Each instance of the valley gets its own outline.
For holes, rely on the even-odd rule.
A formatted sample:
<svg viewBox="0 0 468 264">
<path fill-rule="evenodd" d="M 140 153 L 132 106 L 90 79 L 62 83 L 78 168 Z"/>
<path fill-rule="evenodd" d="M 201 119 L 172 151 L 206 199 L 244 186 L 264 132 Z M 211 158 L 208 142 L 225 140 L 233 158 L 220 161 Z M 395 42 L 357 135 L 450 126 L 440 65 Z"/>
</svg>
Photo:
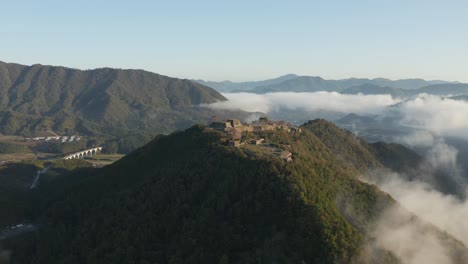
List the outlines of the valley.
<svg viewBox="0 0 468 264">
<path fill-rule="evenodd" d="M 468 59 L 467 55 L 468 1 L 241 1 L 80 1 L 5 1 L 1 3 L 0 56 L 0 264 L 284 264 L 467 264 L 468 258 Z"/>
</svg>

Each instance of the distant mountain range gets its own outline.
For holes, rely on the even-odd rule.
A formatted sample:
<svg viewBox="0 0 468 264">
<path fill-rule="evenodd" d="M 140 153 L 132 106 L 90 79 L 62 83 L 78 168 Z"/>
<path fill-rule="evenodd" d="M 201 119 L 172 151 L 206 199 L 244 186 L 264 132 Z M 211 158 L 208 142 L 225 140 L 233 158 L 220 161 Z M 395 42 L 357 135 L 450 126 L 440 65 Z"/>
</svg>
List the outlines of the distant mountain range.
<svg viewBox="0 0 468 264">
<path fill-rule="evenodd" d="M 254 89 L 258 87 L 272 85 L 280 83 L 289 80 L 297 78 L 298 76 L 294 74 L 289 74 L 276 78 L 262 81 L 242 82 L 237 82 L 227 81 L 217 82 L 198 80 L 194 80 L 194 81 L 207 86 L 215 89 L 220 92 L 247 92 Z"/>
<path fill-rule="evenodd" d="M 208 82 L 197 80 L 200 83 L 213 88 L 221 92 L 231 93 L 248 92 L 261 94 L 275 92 L 315 92 L 320 91 L 339 92 L 349 94 L 390 94 L 397 97 L 402 97 L 411 96 L 420 93 L 426 93 L 438 95 L 457 95 L 468 94 L 468 84 L 436 80 L 434 81 L 428 81 L 421 79 L 412 79 L 392 80 L 381 78 L 372 79 L 358 78 L 354 78 L 338 80 L 327 80 L 320 77 L 306 76 L 299 76 L 292 74 L 269 80 L 254 82 L 246 82 L 238 83 L 226 81 L 227 82 Z"/>
<path fill-rule="evenodd" d="M 450 99 L 463 101 L 467 101 L 468 103 L 468 95 L 457 95 L 459 96 L 454 96 L 450 97 Z"/>
<path fill-rule="evenodd" d="M 347 94 L 363 94 L 367 95 L 374 94 L 389 94 L 394 97 L 398 97 L 402 98 L 409 97 L 424 93 L 435 95 L 444 96 L 459 96 L 468 95 L 468 84 L 454 83 L 447 84 L 437 84 L 425 86 L 417 89 L 407 90 L 399 88 L 395 88 L 386 86 L 384 87 L 376 85 L 370 84 L 366 84 L 358 86 L 351 87 L 340 91 L 340 93 Z"/>
<path fill-rule="evenodd" d="M 160 133 L 168 133 L 178 129 L 184 129 L 195 123 L 204 123 L 214 114 L 212 110 L 198 107 L 199 104 L 204 104 L 227 100 L 222 95 L 213 89 L 192 81 L 173 78 L 141 70 L 128 70 L 105 68 L 90 70 L 80 70 L 61 67 L 38 65 L 27 66 L 17 64 L 0 62 L 0 133 L 7 134 L 33 135 L 38 131 L 52 130 L 64 133 L 78 133 L 86 135 L 107 135 L 118 136 L 145 131 L 154 135 Z"/>
</svg>

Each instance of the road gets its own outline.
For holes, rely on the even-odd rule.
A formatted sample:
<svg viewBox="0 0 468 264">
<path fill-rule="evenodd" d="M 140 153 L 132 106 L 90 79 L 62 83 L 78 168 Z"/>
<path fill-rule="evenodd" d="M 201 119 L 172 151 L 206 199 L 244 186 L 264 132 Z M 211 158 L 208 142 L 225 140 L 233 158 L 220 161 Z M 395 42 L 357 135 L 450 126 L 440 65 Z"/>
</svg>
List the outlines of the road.
<svg viewBox="0 0 468 264">
<path fill-rule="evenodd" d="M 0 231 L 0 240 L 2 240 L 17 236 L 28 232 L 31 232 L 37 229 L 37 228 L 35 225 L 31 224 L 17 224 L 4 229 L 5 230 Z"/>
<path fill-rule="evenodd" d="M 12 225 L 0 231 L 0 240 L 4 240 L 13 237 L 29 232 L 31 232 L 37 229 L 37 228 L 34 224 L 24 223 L 19 223 L 21 224 Z M 37 171 L 37 173 L 32 184 L 31 183 L 30 189 L 32 189 L 36 188 L 40 178 L 40 175 L 47 172 L 50 168 L 52 164 L 41 170 Z"/>
<path fill-rule="evenodd" d="M 52 165 L 50 165 L 48 166 L 42 170 L 41 171 L 37 171 L 37 174 L 33 182 L 30 187 L 30 189 L 32 189 L 36 188 L 39 181 L 40 175 L 47 172 Z"/>
</svg>

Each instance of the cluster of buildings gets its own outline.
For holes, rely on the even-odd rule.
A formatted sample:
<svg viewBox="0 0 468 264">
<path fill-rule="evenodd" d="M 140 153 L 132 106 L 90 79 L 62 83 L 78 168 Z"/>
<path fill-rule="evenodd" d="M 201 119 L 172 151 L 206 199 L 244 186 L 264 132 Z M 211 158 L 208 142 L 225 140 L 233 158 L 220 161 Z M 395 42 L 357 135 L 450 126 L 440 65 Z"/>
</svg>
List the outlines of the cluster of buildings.
<svg viewBox="0 0 468 264">
<path fill-rule="evenodd" d="M 25 138 L 25 141 L 30 142 L 30 141 L 39 142 L 60 142 L 64 143 L 69 142 L 76 142 L 81 140 L 81 137 L 80 137 L 76 135 L 71 135 L 73 136 L 44 136 L 28 138 Z"/>
<path fill-rule="evenodd" d="M 301 132 L 301 129 L 292 125 L 291 123 L 283 121 L 272 121 L 265 118 L 261 118 L 249 124 L 242 123 L 237 119 L 231 119 L 223 121 L 216 121 L 211 123 L 210 127 L 216 130 L 226 132 L 236 131 L 247 132 L 258 132 L 276 130 L 285 130 L 289 132 L 294 131 Z"/>
<path fill-rule="evenodd" d="M 229 138 L 227 142 L 229 146 L 239 147 L 246 144 L 255 145 L 260 145 L 269 146 L 269 144 L 265 144 L 263 138 L 252 139 L 247 141 L 241 142 L 242 136 L 245 132 L 252 132 L 254 133 L 259 132 L 279 130 L 283 130 L 289 132 L 302 132 L 301 128 L 293 126 L 291 123 L 283 121 L 272 121 L 265 118 L 261 118 L 249 124 L 245 123 L 241 123 L 238 119 L 230 119 L 223 121 L 215 121 L 210 124 L 209 128 L 218 131 L 223 132 Z M 292 162 L 292 153 L 288 151 L 280 151 L 280 157 L 287 162 Z"/>
</svg>

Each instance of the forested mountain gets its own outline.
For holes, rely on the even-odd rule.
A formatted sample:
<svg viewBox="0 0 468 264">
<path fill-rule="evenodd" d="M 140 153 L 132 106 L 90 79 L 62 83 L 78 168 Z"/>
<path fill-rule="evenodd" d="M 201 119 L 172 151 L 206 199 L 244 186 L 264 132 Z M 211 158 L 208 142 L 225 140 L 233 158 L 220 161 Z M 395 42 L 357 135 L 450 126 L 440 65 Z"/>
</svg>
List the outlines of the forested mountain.
<svg viewBox="0 0 468 264">
<path fill-rule="evenodd" d="M 304 125 L 318 137 L 332 152 L 344 162 L 350 164 L 358 170 L 364 172 L 370 168 L 382 166 L 397 172 L 406 172 L 418 166 L 422 161 L 421 157 L 413 151 L 401 145 L 393 143 L 387 143 L 381 142 L 369 143 L 361 138 L 346 130 L 340 128 L 322 119 L 311 121 Z"/>
<path fill-rule="evenodd" d="M 126 70 L 106 68 L 85 71 L 61 67 L 37 65 L 27 66 L 9 63 L 0 62 L 0 133 L 7 134 L 19 134 L 30 136 L 39 131 L 51 130 L 63 133 L 79 133 L 85 135 L 107 135 L 120 136 L 132 133 L 148 132 L 154 135 L 158 133 L 168 133 L 178 129 L 184 129 L 195 123 L 204 122 L 214 113 L 206 109 L 197 107 L 198 104 L 211 103 L 226 99 L 213 89 L 191 81 L 172 78 L 141 70 Z"/>
<path fill-rule="evenodd" d="M 361 173 L 372 168 L 392 167 L 387 158 L 394 158 L 403 149 L 365 144 L 362 140 L 324 120 L 315 120 L 302 126 L 302 131 L 275 130 L 243 135 L 246 137 L 263 137 L 268 146 L 247 145 L 239 147 L 227 146 L 225 134 L 198 126 L 166 136 L 160 136 L 112 165 L 101 169 L 82 170 L 42 185 L 35 201 L 40 204 L 35 220 L 41 227 L 29 238 L 9 241 L 7 245 L 11 250 L 13 263 L 284 263 L 399 263 L 398 257 L 385 249 L 376 247 L 368 230 L 386 209 L 399 206 L 391 197 L 374 186 L 357 180 Z M 409 212 L 400 221 L 420 222 L 422 232 L 433 233 L 442 239 L 455 263 L 467 263 L 467 250 L 463 245 L 435 227 L 423 223 Z M 293 161 L 288 163 L 275 154 L 274 148 L 293 153 Z"/>
</svg>

